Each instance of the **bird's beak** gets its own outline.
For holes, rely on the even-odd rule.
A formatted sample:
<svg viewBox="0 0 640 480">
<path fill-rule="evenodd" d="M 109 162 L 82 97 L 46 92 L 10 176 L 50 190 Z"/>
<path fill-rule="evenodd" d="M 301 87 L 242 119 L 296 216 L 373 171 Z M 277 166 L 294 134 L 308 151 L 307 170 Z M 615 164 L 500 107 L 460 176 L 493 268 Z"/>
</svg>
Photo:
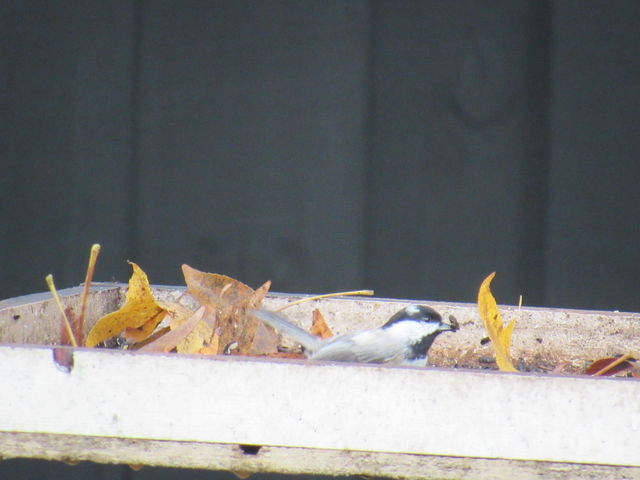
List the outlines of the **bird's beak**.
<svg viewBox="0 0 640 480">
<path fill-rule="evenodd" d="M 457 320 L 454 316 L 450 315 L 449 318 L 449 323 L 445 323 L 441 321 L 439 330 L 442 331 L 450 331 L 454 332 L 458 330 L 460 328 Z"/>
</svg>

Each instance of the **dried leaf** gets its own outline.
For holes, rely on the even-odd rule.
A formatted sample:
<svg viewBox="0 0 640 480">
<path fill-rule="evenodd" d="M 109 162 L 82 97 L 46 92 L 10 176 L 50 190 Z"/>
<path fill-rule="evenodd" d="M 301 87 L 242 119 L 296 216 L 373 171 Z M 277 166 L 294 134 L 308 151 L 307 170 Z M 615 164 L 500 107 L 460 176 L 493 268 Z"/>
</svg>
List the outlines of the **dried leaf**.
<svg viewBox="0 0 640 480">
<path fill-rule="evenodd" d="M 278 351 L 278 336 L 273 328 L 254 318 L 250 318 L 247 322 L 247 327 L 244 332 L 249 331 L 254 332 L 251 341 L 247 341 L 248 335 L 242 335 L 238 344 L 238 349 L 236 353 L 242 355 L 270 355 Z M 253 329 L 255 326 L 255 332 Z"/>
<path fill-rule="evenodd" d="M 202 320 L 206 311 L 205 307 L 200 307 L 191 317 L 174 330 L 172 330 L 156 340 L 142 347 L 139 351 L 144 352 L 159 352 L 166 353 L 176 348 L 195 328 Z"/>
<path fill-rule="evenodd" d="M 629 354 L 619 357 L 611 357 L 599 359 L 595 361 L 583 372 L 588 375 L 601 376 L 613 376 L 613 375 L 631 370 L 635 366 L 630 362 L 635 361 Z"/>
<path fill-rule="evenodd" d="M 219 328 L 218 353 L 221 354 L 234 342 L 238 343 L 238 352 L 243 353 L 253 352 L 256 335 L 260 331 L 257 320 L 247 316 L 246 312 L 250 309 L 259 308 L 272 282 L 267 282 L 261 287 L 255 291 L 243 283 L 224 275 L 202 272 L 185 264 L 182 268 L 189 293 L 201 304 L 217 314 L 217 324 Z"/>
<path fill-rule="evenodd" d="M 213 346 L 206 346 L 201 348 L 197 353 L 201 354 L 202 355 L 217 355 L 217 350 L 218 346 L 216 343 L 215 347 Z"/>
<path fill-rule="evenodd" d="M 253 292 L 251 299 L 249 301 L 249 309 L 251 310 L 260 308 L 263 301 L 270 289 L 272 283 L 271 281 L 267 281 Z"/>
<path fill-rule="evenodd" d="M 495 271 L 487 277 L 481 284 L 478 294 L 478 308 L 486 331 L 491 341 L 496 354 L 496 362 L 500 370 L 514 372 L 518 370 L 513 366 L 510 356 L 510 351 L 511 335 L 516 322 L 513 319 L 505 328 L 495 299 L 490 290 L 490 284 L 495 275 Z"/>
<path fill-rule="evenodd" d="M 125 328 L 123 335 L 128 341 L 137 343 L 142 341 L 149 337 L 155 330 L 158 325 L 165 317 L 164 315 L 159 315 L 161 316 L 156 316 L 150 319 L 138 328 Z"/>
<path fill-rule="evenodd" d="M 319 309 L 315 309 L 313 312 L 312 324 L 311 326 L 310 333 L 323 339 L 332 337 L 333 335 L 324 318 Z"/>
<path fill-rule="evenodd" d="M 104 316 L 96 323 L 87 336 L 85 346 L 92 347 L 114 336 L 127 329 L 140 329 L 146 324 L 143 331 L 154 330 L 149 327 L 154 324 L 153 329 L 167 313 L 155 300 L 152 295 L 147 276 L 137 264 L 129 262 L 132 266 L 133 273 L 130 279 L 125 304 L 117 311 Z"/>
<path fill-rule="evenodd" d="M 200 353 L 200 351 L 205 345 L 209 344 L 214 334 L 215 315 L 205 308 L 205 314 L 202 320 L 196 326 L 176 347 L 177 352 L 183 354 L 191 354 Z M 190 318 L 193 312 L 183 306 L 183 311 L 172 318 L 170 324 L 172 330 L 179 328 L 182 324 Z"/>
<path fill-rule="evenodd" d="M 129 341 L 139 343 L 150 337 L 155 331 L 158 326 L 157 318 L 153 318 L 146 322 L 140 328 L 125 328 L 123 336 Z M 168 302 L 164 302 L 156 300 L 156 303 L 166 312 L 166 316 L 162 317 L 162 321 L 168 318 L 170 320 L 179 317 L 183 319 L 183 321 L 191 317 L 194 312 L 178 303 Z"/>
<path fill-rule="evenodd" d="M 153 342 L 170 331 L 171 330 L 168 326 L 161 328 L 157 328 L 154 333 L 142 341 L 138 343 L 131 345 L 129 349 L 133 351 L 138 350 L 142 348 L 148 344 Z"/>
<path fill-rule="evenodd" d="M 158 305 L 159 305 L 166 311 L 169 324 L 172 329 L 176 328 L 183 323 L 192 316 L 194 312 L 188 308 L 179 303 L 157 301 Z"/>
<path fill-rule="evenodd" d="M 182 269 L 186 284 L 189 292 L 201 305 L 205 306 L 218 314 L 218 318 L 231 316 L 234 310 L 242 307 L 251 299 L 254 292 L 251 288 L 243 283 L 225 275 L 202 272 L 183 263 Z"/>
<path fill-rule="evenodd" d="M 277 352 L 278 337 L 275 330 L 254 317 L 244 316 L 241 332 L 238 337 L 238 348 L 237 353 L 241 355 L 263 355 Z M 269 280 L 254 292 L 245 311 L 248 309 L 259 309 L 271 285 Z"/>
<path fill-rule="evenodd" d="M 212 336 L 211 340 L 209 344 L 202 347 L 198 353 L 205 355 L 217 355 L 219 346 L 219 339 L 220 337 L 219 332 L 219 328 L 216 328 Z"/>
<path fill-rule="evenodd" d="M 253 291 L 250 287 L 230 277 L 224 275 L 202 272 L 184 264 L 182 268 L 186 283 L 189 292 L 201 305 L 205 306 L 211 311 L 216 313 L 220 331 L 219 348 L 218 353 L 222 354 L 227 346 L 237 340 L 240 330 L 239 319 L 242 315 L 242 308 L 252 299 Z"/>
</svg>

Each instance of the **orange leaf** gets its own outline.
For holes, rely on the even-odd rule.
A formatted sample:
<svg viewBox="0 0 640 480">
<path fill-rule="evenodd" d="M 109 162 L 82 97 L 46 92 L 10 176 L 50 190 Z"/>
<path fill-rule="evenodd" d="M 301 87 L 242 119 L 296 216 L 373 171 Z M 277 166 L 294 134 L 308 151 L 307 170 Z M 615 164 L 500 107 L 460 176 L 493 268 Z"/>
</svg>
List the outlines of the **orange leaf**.
<svg viewBox="0 0 640 480">
<path fill-rule="evenodd" d="M 324 339 L 334 336 L 332 332 L 326 323 L 324 318 L 319 309 L 315 309 L 313 312 L 313 317 L 310 332 L 314 335 Z"/>
<path fill-rule="evenodd" d="M 513 366 L 510 356 L 510 351 L 511 335 L 516 322 L 513 319 L 505 328 L 495 299 L 490 290 L 490 284 L 495 275 L 495 271 L 487 277 L 481 284 L 478 294 L 478 308 L 486 331 L 491 341 L 496 354 L 496 362 L 500 370 L 514 372 L 518 370 Z"/>
<path fill-rule="evenodd" d="M 132 266 L 133 273 L 130 279 L 125 303 L 120 309 L 101 318 L 93 327 L 86 338 L 85 345 L 91 347 L 116 335 L 127 329 L 139 329 L 149 322 L 144 331 L 153 330 L 162 319 L 166 312 L 153 298 L 147 276 L 137 264 L 129 262 Z M 149 327 L 153 324 L 153 328 Z"/>
<path fill-rule="evenodd" d="M 182 269 L 187 287 L 190 294 L 202 305 L 217 313 L 221 317 L 227 317 L 232 315 L 234 311 L 246 305 L 254 293 L 253 289 L 243 283 L 225 275 L 202 272 L 183 263 Z"/>
<path fill-rule="evenodd" d="M 278 336 L 273 328 L 253 317 L 247 320 L 247 325 L 258 322 L 255 332 L 251 341 L 245 344 L 244 349 L 242 343 L 244 336 L 241 336 L 240 340 L 238 354 L 257 355 L 269 355 L 278 352 Z"/>
<path fill-rule="evenodd" d="M 217 325 L 219 330 L 218 347 L 218 354 L 223 353 L 231 343 L 237 342 L 240 353 L 255 352 L 254 341 L 259 332 L 260 337 L 264 337 L 268 344 L 259 346 L 258 350 L 271 349 L 269 345 L 275 343 L 269 340 L 267 331 L 260 327 L 258 321 L 245 315 L 248 310 L 259 308 L 272 282 L 267 282 L 255 291 L 243 283 L 224 275 L 203 272 L 184 264 L 182 268 L 189 293 L 202 305 L 217 315 Z"/>
<path fill-rule="evenodd" d="M 248 308 L 252 310 L 260 308 L 263 301 L 269 291 L 272 281 L 267 281 L 257 289 L 253 293 L 249 301 Z"/>
<path fill-rule="evenodd" d="M 273 329 L 254 317 L 245 316 L 243 320 L 243 326 L 238 338 L 238 354 L 243 355 L 259 355 L 273 353 L 277 352 L 278 337 L 276 333 Z M 271 285 L 271 281 L 267 281 L 253 293 L 244 312 L 248 309 L 259 309 Z"/>
</svg>

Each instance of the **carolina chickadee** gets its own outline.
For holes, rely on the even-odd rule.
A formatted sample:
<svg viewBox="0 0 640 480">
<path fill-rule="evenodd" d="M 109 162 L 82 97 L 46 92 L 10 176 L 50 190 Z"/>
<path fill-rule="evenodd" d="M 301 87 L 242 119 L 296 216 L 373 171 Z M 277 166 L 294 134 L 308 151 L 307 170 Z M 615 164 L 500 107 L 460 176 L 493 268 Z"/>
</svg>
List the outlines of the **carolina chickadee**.
<svg viewBox="0 0 640 480">
<path fill-rule="evenodd" d="M 313 335 L 287 321 L 284 317 L 274 312 L 262 309 L 253 311 L 250 313 L 278 331 L 290 337 L 303 346 L 305 355 L 312 360 L 370 363 L 383 363 L 399 365 L 425 366 L 427 362 L 427 353 L 432 343 L 439 334 L 445 331 L 455 332 L 459 327 L 455 318 L 450 316 L 451 324 L 443 323 L 440 314 L 430 307 L 418 305 L 410 305 L 396 313 L 381 327 L 323 339 Z"/>
</svg>

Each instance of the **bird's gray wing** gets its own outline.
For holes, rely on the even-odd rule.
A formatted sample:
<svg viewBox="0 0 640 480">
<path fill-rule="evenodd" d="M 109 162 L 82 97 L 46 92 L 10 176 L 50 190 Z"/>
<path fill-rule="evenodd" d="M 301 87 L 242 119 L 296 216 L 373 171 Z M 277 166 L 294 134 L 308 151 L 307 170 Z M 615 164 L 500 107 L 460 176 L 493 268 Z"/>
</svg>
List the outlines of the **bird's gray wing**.
<svg viewBox="0 0 640 480">
<path fill-rule="evenodd" d="M 360 363 L 377 363 L 400 364 L 404 358 L 404 352 L 403 348 L 398 346 L 397 342 L 393 342 L 392 339 L 378 329 L 364 331 L 343 335 L 329 340 L 322 344 L 320 348 L 311 354 L 309 358 L 313 360 L 318 360 Z"/>
</svg>

